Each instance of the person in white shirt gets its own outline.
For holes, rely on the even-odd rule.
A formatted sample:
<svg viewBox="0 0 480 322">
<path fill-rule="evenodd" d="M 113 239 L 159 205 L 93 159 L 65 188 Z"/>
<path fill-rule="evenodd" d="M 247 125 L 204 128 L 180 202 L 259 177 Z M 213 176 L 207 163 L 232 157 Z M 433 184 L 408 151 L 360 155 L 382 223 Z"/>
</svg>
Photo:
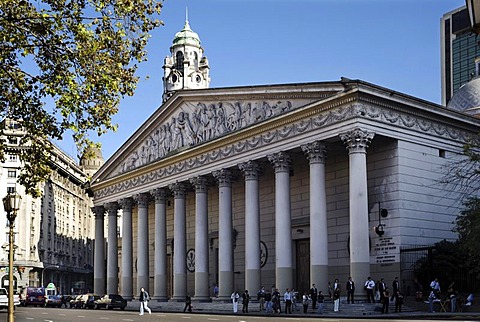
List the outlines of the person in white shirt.
<svg viewBox="0 0 480 322">
<path fill-rule="evenodd" d="M 364 285 L 364 288 L 367 292 L 367 299 L 368 303 L 375 303 L 374 293 L 375 283 L 370 276 L 369 276 L 367 280 Z"/>
<path fill-rule="evenodd" d="M 287 287 L 285 294 L 284 292 L 285 310 L 285 314 L 290 314 L 292 313 L 291 309 L 292 301 L 292 295 L 288 288 Z"/>
<path fill-rule="evenodd" d="M 238 309 L 238 303 L 240 295 L 239 294 L 237 291 L 234 291 L 231 295 L 232 302 L 233 306 L 233 312 L 236 313 L 237 313 Z"/>
</svg>

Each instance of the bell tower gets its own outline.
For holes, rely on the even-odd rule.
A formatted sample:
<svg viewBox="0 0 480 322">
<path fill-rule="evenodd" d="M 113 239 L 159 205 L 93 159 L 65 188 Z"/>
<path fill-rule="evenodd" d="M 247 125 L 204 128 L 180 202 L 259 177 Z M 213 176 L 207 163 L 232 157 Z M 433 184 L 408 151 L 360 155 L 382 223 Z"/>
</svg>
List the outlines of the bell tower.
<svg viewBox="0 0 480 322">
<path fill-rule="evenodd" d="M 164 85 L 163 102 L 173 95 L 175 91 L 186 89 L 197 89 L 208 88 L 210 83 L 209 66 L 207 58 L 203 56 L 203 49 L 200 44 L 200 40 L 198 36 L 190 27 L 187 14 L 185 24 L 182 30 L 176 33 L 170 50 L 171 56 L 167 56 L 164 61 L 164 74 L 163 81 Z"/>
</svg>

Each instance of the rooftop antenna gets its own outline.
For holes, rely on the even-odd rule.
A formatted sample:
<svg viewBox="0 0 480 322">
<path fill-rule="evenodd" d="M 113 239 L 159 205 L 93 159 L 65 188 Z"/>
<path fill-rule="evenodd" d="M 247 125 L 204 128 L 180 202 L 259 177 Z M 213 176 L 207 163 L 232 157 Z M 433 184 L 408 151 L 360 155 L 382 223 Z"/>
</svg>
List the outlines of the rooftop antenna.
<svg viewBox="0 0 480 322">
<path fill-rule="evenodd" d="M 186 7 L 186 20 L 188 23 L 188 7 Z"/>
</svg>

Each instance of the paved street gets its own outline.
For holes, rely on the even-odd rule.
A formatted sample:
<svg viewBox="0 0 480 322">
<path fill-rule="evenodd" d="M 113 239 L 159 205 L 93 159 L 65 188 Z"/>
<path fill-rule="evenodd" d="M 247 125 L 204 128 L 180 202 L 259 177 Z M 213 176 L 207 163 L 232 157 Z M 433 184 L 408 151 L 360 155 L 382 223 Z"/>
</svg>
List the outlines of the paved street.
<svg viewBox="0 0 480 322">
<path fill-rule="evenodd" d="M 225 314 L 191 313 L 192 314 L 154 312 L 150 315 L 139 316 L 138 311 L 100 310 L 67 309 L 31 307 L 18 307 L 15 313 L 15 322 L 61 322 L 104 321 L 126 322 L 139 321 L 163 321 L 167 322 L 186 321 L 204 322 L 215 321 L 235 322 L 290 321 L 319 321 L 321 317 L 295 316 L 286 317 L 284 316 L 249 316 Z M 328 317 L 322 317 L 321 321 L 331 322 L 348 321 L 357 321 L 360 319 L 351 319 L 339 316 L 335 317 L 330 316 Z M 439 319 L 430 319 L 426 317 L 425 319 L 407 319 L 411 321 L 451 321 L 451 318 Z M 7 321 L 7 313 L 5 309 L 0 312 L 0 322 Z M 369 318 L 368 321 L 385 321 L 384 316 L 378 316 L 378 318 Z M 406 319 L 390 317 L 389 321 L 403 321 Z M 467 317 L 461 321 L 474 321 Z"/>
</svg>

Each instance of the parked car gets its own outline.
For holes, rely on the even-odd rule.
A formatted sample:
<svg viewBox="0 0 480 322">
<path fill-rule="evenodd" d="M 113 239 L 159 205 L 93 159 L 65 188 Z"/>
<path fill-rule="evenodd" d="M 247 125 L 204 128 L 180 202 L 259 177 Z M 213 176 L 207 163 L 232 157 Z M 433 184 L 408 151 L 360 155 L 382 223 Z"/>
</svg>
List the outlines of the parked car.
<svg viewBox="0 0 480 322">
<path fill-rule="evenodd" d="M 44 306 L 47 307 L 56 307 L 60 308 L 62 304 L 62 297 L 59 295 L 46 295 L 45 297 L 45 301 Z"/>
<path fill-rule="evenodd" d="M 95 302 L 94 308 L 97 309 L 103 308 L 110 309 L 119 308 L 123 311 L 127 305 L 127 302 L 122 296 L 114 294 L 108 294 L 106 295 L 105 295 L 99 299 L 95 300 L 94 304 Z"/>
<path fill-rule="evenodd" d="M 87 294 L 80 295 L 80 296 L 76 298 L 74 305 L 75 308 L 82 308 L 82 309 L 86 308 L 93 309 L 95 305 L 94 301 L 100 299 L 100 296 L 91 293 L 87 293 Z"/>
<path fill-rule="evenodd" d="M 34 306 L 44 306 L 45 304 L 45 288 L 41 287 L 27 287 L 24 291 L 24 305 L 27 306 L 33 305 Z"/>
<path fill-rule="evenodd" d="M 75 295 L 77 296 L 73 296 L 69 303 L 69 307 L 72 308 L 76 308 L 77 306 L 77 302 L 81 301 L 82 295 Z"/>
</svg>

